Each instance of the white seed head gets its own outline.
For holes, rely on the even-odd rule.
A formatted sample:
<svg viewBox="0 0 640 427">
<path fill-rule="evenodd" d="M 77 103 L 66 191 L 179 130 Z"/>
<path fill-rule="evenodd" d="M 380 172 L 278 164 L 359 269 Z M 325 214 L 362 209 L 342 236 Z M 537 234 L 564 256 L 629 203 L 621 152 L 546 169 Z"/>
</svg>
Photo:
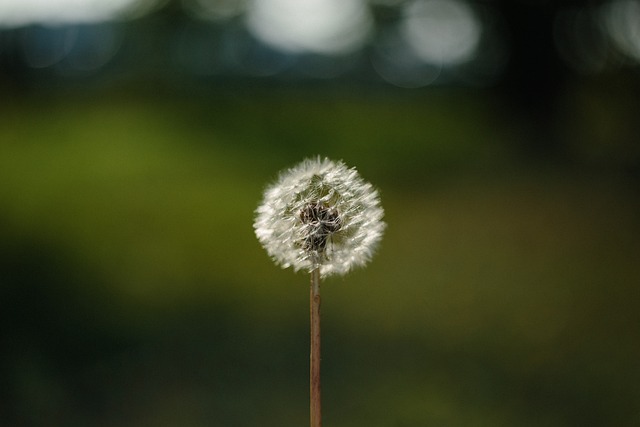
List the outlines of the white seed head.
<svg viewBox="0 0 640 427">
<path fill-rule="evenodd" d="M 311 271 L 319 267 L 321 275 L 344 274 L 356 267 L 365 265 L 371 258 L 386 226 L 382 219 L 384 212 L 380 204 L 378 193 L 371 184 L 363 180 L 354 168 L 348 168 L 344 163 L 318 158 L 305 160 L 296 166 L 282 173 L 277 181 L 265 190 L 263 201 L 257 209 L 254 227 L 257 238 L 275 262 L 283 268 L 292 267 L 295 271 L 304 270 Z"/>
</svg>

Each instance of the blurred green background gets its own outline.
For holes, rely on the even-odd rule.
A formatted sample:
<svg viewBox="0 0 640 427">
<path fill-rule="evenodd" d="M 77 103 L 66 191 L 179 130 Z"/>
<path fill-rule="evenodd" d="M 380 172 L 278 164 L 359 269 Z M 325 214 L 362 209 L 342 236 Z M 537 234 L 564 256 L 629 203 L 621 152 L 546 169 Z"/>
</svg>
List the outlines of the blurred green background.
<svg viewBox="0 0 640 427">
<path fill-rule="evenodd" d="M 460 78 L 462 66 L 442 63 L 440 78 L 421 80 L 376 76 L 365 57 L 375 58 L 375 35 L 338 59 L 358 62 L 346 71 L 318 77 L 305 74 L 308 66 L 335 66 L 335 54 L 278 51 L 254 41 L 242 69 L 224 64 L 205 76 L 174 65 L 169 47 L 188 25 L 197 25 L 212 45 L 182 45 L 178 52 L 218 52 L 221 35 L 237 33 L 247 11 L 203 24 L 185 4 L 233 5 L 229 2 L 163 2 L 120 21 L 51 27 L 38 22 L 6 24 L 0 37 L 0 426 L 294 426 L 308 423 L 308 277 L 275 267 L 252 234 L 253 213 L 267 184 L 284 169 L 311 155 L 342 159 L 380 189 L 388 227 L 378 254 L 367 268 L 323 283 L 323 413 L 326 426 L 640 426 L 640 341 L 639 64 L 609 44 L 599 69 L 559 54 L 558 25 L 570 17 L 596 16 L 591 2 L 573 2 L 570 10 L 540 2 L 491 2 L 493 14 L 502 18 L 505 65 L 481 82 Z M 62 31 L 86 32 L 85 60 L 106 45 L 103 37 L 92 45 L 91 29 L 122 38 L 114 56 L 95 67 L 74 68 L 68 52 L 53 61 L 51 42 Z M 383 31 L 409 2 L 368 2 L 378 32 Z M 254 72 L 275 58 L 288 65 L 266 75 Z M 36 39 L 47 54 L 35 61 L 27 41 Z M 624 4 L 639 12 L 638 2 L 604 2 L 602 8 Z M 480 2 L 458 4 L 486 14 Z M 408 74 L 429 75 L 424 63 Z"/>
</svg>

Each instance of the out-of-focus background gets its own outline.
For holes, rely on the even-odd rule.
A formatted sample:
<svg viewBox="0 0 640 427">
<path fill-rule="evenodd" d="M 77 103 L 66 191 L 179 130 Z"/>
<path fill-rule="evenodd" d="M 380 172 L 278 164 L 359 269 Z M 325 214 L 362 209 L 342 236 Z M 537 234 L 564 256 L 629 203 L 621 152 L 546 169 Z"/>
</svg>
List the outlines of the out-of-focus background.
<svg viewBox="0 0 640 427">
<path fill-rule="evenodd" d="M 0 426 L 301 426 L 308 420 L 308 277 L 275 267 L 252 234 L 253 213 L 265 187 L 282 170 L 311 155 L 344 160 L 380 189 L 388 228 L 377 256 L 367 268 L 323 283 L 323 376 L 324 418 L 326 426 L 640 426 L 640 2 L 633 0 L 573 1 L 369 0 L 0 0 Z"/>
</svg>

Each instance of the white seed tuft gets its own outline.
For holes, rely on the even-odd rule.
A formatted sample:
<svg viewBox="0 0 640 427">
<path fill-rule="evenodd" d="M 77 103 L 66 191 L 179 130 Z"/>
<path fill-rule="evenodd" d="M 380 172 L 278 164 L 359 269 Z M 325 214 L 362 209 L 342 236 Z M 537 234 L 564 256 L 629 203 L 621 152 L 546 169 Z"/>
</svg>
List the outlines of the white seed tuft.
<svg viewBox="0 0 640 427">
<path fill-rule="evenodd" d="M 344 163 L 319 158 L 307 159 L 296 166 L 282 173 L 277 181 L 265 190 L 263 201 L 257 209 L 254 227 L 257 238 L 277 264 L 284 268 L 292 267 L 295 271 L 304 270 L 311 271 L 319 267 L 321 275 L 344 274 L 356 267 L 363 266 L 371 259 L 386 226 L 382 219 L 384 213 L 379 201 L 378 191 L 360 177 L 355 169 L 347 167 Z"/>
</svg>

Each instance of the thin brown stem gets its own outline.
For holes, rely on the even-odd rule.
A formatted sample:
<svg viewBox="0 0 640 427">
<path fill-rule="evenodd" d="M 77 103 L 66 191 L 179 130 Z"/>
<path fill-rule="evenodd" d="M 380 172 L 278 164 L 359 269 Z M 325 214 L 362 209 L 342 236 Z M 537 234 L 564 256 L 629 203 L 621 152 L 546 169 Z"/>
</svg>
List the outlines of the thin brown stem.
<svg viewBox="0 0 640 427">
<path fill-rule="evenodd" d="M 315 268 L 311 273 L 310 294 L 310 334 L 311 338 L 310 365 L 310 427 L 321 427 L 321 388 L 320 373 L 321 351 L 320 316 L 320 305 L 321 301 L 320 294 L 320 275 L 319 268 Z"/>
</svg>

